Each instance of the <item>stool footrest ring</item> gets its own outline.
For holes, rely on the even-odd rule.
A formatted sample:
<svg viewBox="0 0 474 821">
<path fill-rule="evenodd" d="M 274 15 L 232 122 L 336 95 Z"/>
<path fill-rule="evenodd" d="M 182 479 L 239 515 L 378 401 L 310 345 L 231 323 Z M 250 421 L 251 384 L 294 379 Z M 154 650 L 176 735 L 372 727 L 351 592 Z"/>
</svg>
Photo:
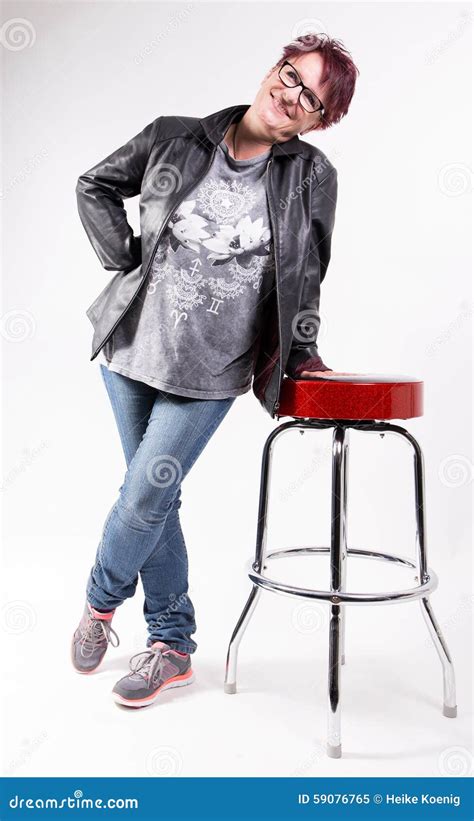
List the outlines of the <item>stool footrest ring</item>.
<svg viewBox="0 0 474 821">
<path fill-rule="evenodd" d="M 435 590 L 438 585 L 438 576 L 429 568 L 423 582 L 412 588 L 378 593 L 352 593 L 344 591 L 331 591 L 297 587 L 270 578 L 256 569 L 256 560 L 250 560 L 248 574 L 251 582 L 261 588 L 285 595 L 326 601 L 330 604 L 393 604 L 401 602 L 415 600 L 427 596 Z M 394 563 L 417 571 L 416 566 L 410 559 L 393 554 L 352 548 L 347 548 L 347 556 L 374 559 Z M 298 547 L 269 552 L 264 561 L 279 558 L 315 554 L 330 554 L 330 547 Z"/>
</svg>

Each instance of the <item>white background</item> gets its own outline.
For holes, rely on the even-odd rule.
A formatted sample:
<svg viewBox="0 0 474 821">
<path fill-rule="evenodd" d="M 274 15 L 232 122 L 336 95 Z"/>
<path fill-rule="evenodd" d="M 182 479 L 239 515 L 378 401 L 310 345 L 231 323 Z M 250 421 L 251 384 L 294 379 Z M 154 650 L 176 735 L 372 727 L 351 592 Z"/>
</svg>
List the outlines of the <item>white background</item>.
<svg viewBox="0 0 474 821">
<path fill-rule="evenodd" d="M 4 3 L 2 22 L 25 17 L 36 36 L 31 48 L 3 48 L 4 94 L 3 160 L 4 297 L 2 315 L 5 430 L 2 483 L 4 503 L 2 654 L 5 664 L 3 775 L 21 776 L 119 776 L 466 775 L 470 767 L 472 612 L 470 504 L 472 480 L 469 330 L 473 302 L 470 290 L 469 195 L 472 186 L 469 72 L 473 12 L 463 3 L 37 3 Z M 145 647 L 141 589 L 117 611 L 114 625 L 122 640 L 95 676 L 79 677 L 69 663 L 69 640 L 83 609 L 85 584 L 106 515 L 122 481 L 126 464 L 97 361 L 89 362 L 92 328 L 84 312 L 108 280 L 80 224 L 74 195 L 77 177 L 161 114 L 204 116 L 232 104 L 251 103 L 266 72 L 279 58 L 282 45 L 309 28 L 326 31 L 349 49 L 361 73 L 348 117 L 329 131 L 304 137 L 324 151 L 339 171 L 339 194 L 331 264 L 322 287 L 320 353 L 333 370 L 408 374 L 425 380 L 425 416 L 404 424 L 419 440 L 426 458 L 428 559 L 441 581 L 431 600 L 457 667 L 459 718 L 454 721 L 442 717 L 442 671 L 416 602 L 388 607 L 352 607 L 347 610 L 347 665 L 342 669 L 343 758 L 336 762 L 325 757 L 328 608 L 264 592 L 241 645 L 237 696 L 222 693 L 227 643 L 251 588 L 245 567 L 254 550 L 261 449 L 274 424 L 251 392 L 238 399 L 183 485 L 182 523 L 190 558 L 190 586 L 198 624 L 194 685 L 165 693 L 152 708 L 131 712 L 116 707 L 109 695 L 115 680 L 125 674 L 129 656 Z M 351 433 L 349 492 L 349 545 L 415 555 L 412 456 L 400 439 Z M 275 457 L 268 547 L 330 544 L 330 431 L 283 439 Z M 412 576 L 378 562 L 349 565 L 348 589 L 368 591 L 413 585 Z M 328 560 L 315 558 L 274 564 L 274 572 L 291 583 L 328 587 Z M 138 202 L 127 202 L 130 219 L 138 234 Z"/>
</svg>

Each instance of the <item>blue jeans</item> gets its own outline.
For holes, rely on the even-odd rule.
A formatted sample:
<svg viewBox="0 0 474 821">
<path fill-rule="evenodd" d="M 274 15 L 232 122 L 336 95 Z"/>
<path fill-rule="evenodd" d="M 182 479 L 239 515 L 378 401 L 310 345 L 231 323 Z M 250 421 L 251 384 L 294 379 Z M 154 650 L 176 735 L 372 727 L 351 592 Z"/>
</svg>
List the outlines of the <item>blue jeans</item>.
<svg viewBox="0 0 474 821">
<path fill-rule="evenodd" d="M 160 639 L 181 652 L 193 653 L 198 646 L 191 636 L 196 630 L 194 607 L 188 595 L 188 556 L 179 518 L 181 483 L 234 402 L 236 397 L 213 400 L 194 399 L 171 394 L 109 370 L 101 363 L 101 372 L 110 400 L 119 432 L 127 466 L 127 471 L 117 499 L 106 518 L 94 565 L 91 570 L 87 584 L 87 600 L 99 610 L 112 610 L 134 595 L 140 574 L 145 596 L 144 614 L 149 634 L 147 644 Z"/>
</svg>

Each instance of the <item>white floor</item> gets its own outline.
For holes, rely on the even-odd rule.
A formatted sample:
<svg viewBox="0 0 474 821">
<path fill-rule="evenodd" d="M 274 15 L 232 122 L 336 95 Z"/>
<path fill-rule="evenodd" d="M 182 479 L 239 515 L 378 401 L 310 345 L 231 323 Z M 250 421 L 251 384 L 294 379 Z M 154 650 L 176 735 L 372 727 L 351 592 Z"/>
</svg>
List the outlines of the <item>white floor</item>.
<svg viewBox="0 0 474 821">
<path fill-rule="evenodd" d="M 243 573 L 226 589 L 217 585 L 217 577 L 193 577 L 193 599 L 198 617 L 198 652 L 194 655 L 195 683 L 163 694 L 155 705 L 134 712 L 113 704 L 109 693 L 116 679 L 126 672 L 129 655 L 144 648 L 140 593 L 118 610 L 114 624 L 122 640 L 119 649 L 110 648 L 102 669 L 92 676 L 78 676 L 68 662 L 70 634 L 81 611 L 82 601 L 70 608 L 55 578 L 38 567 L 35 577 L 41 598 L 10 599 L 3 609 L 5 652 L 7 660 L 3 775 L 26 776 L 408 776 L 468 775 L 472 762 L 470 739 L 472 720 L 470 692 L 472 597 L 460 591 L 455 599 L 438 589 L 431 597 L 455 660 L 458 683 L 459 717 L 453 721 L 442 716 L 442 669 L 416 603 L 381 607 L 353 607 L 348 610 L 346 650 L 348 662 L 343 669 L 342 704 L 343 759 L 334 761 L 325 755 L 327 648 L 327 607 L 263 592 L 240 648 L 237 695 L 224 695 L 223 682 L 227 642 L 251 586 Z M 301 565 L 285 577 L 307 581 Z M 385 566 L 377 563 L 379 588 L 384 581 Z M 453 563 L 437 570 L 453 575 Z"/>
<path fill-rule="evenodd" d="M 47 442 L 33 460 L 8 473 L 3 484 L 9 507 L 4 530 L 0 643 L 3 666 L 3 774 L 19 776 L 327 776 L 410 776 L 464 775 L 471 769 L 473 608 L 469 522 L 470 483 L 439 480 L 441 454 L 461 452 L 422 431 L 427 457 L 429 563 L 441 581 L 431 600 L 456 665 L 459 715 L 455 721 L 442 716 L 442 670 L 417 603 L 347 608 L 346 664 L 342 676 L 342 760 L 330 760 L 325 756 L 328 648 L 328 607 L 264 591 L 240 645 L 237 695 L 224 695 L 223 684 L 228 641 L 251 589 L 246 566 L 254 550 L 262 442 L 272 426 L 244 404 L 213 438 L 183 486 L 182 524 L 189 554 L 190 594 L 196 610 L 198 651 L 194 654 L 195 684 L 166 692 L 154 706 L 132 712 L 113 703 L 109 694 L 115 681 L 127 672 L 129 656 L 145 648 L 142 591 L 119 608 L 113 623 L 121 639 L 120 648 L 110 648 L 101 670 L 89 677 L 75 673 L 69 659 L 70 638 L 83 610 L 85 585 L 103 523 L 123 478 L 124 463 L 110 410 L 98 390 L 96 403 L 82 408 L 84 419 L 64 413 L 58 396 L 56 417 L 49 410 L 23 418 L 30 440 Z M 415 556 L 412 454 L 393 440 L 353 434 L 349 490 L 349 546 Z M 281 439 L 272 477 L 268 550 L 297 545 L 329 545 L 331 433 L 323 433 Z M 385 563 L 355 559 L 348 560 L 347 590 L 381 591 L 414 586 L 413 572 Z M 292 584 L 325 589 L 329 576 L 328 557 L 273 561 L 271 574 Z M 15 449 L 8 464 L 17 466 Z"/>
</svg>

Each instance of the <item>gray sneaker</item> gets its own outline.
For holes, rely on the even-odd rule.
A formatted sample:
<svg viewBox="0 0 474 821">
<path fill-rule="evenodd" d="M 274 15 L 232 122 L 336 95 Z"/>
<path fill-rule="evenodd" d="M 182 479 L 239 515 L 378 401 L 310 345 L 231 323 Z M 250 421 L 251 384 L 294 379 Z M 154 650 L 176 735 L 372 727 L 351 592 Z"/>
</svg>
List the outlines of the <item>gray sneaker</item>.
<svg viewBox="0 0 474 821">
<path fill-rule="evenodd" d="M 72 662 L 77 672 L 82 673 L 91 673 L 95 671 L 102 661 L 108 647 L 109 642 L 116 647 L 120 644 L 118 634 L 111 628 L 111 623 L 115 610 L 106 613 L 102 613 L 96 610 L 86 601 L 82 618 L 74 634 L 71 647 Z"/>
<path fill-rule="evenodd" d="M 119 680 L 115 685 L 112 691 L 112 697 L 119 704 L 131 707 L 144 707 L 154 702 L 158 695 L 165 690 L 190 684 L 194 681 L 194 676 L 191 666 L 191 659 L 189 654 L 182 655 L 169 647 L 165 642 L 155 641 L 146 651 L 135 654 L 130 660 L 130 666 L 131 672 Z"/>
</svg>

